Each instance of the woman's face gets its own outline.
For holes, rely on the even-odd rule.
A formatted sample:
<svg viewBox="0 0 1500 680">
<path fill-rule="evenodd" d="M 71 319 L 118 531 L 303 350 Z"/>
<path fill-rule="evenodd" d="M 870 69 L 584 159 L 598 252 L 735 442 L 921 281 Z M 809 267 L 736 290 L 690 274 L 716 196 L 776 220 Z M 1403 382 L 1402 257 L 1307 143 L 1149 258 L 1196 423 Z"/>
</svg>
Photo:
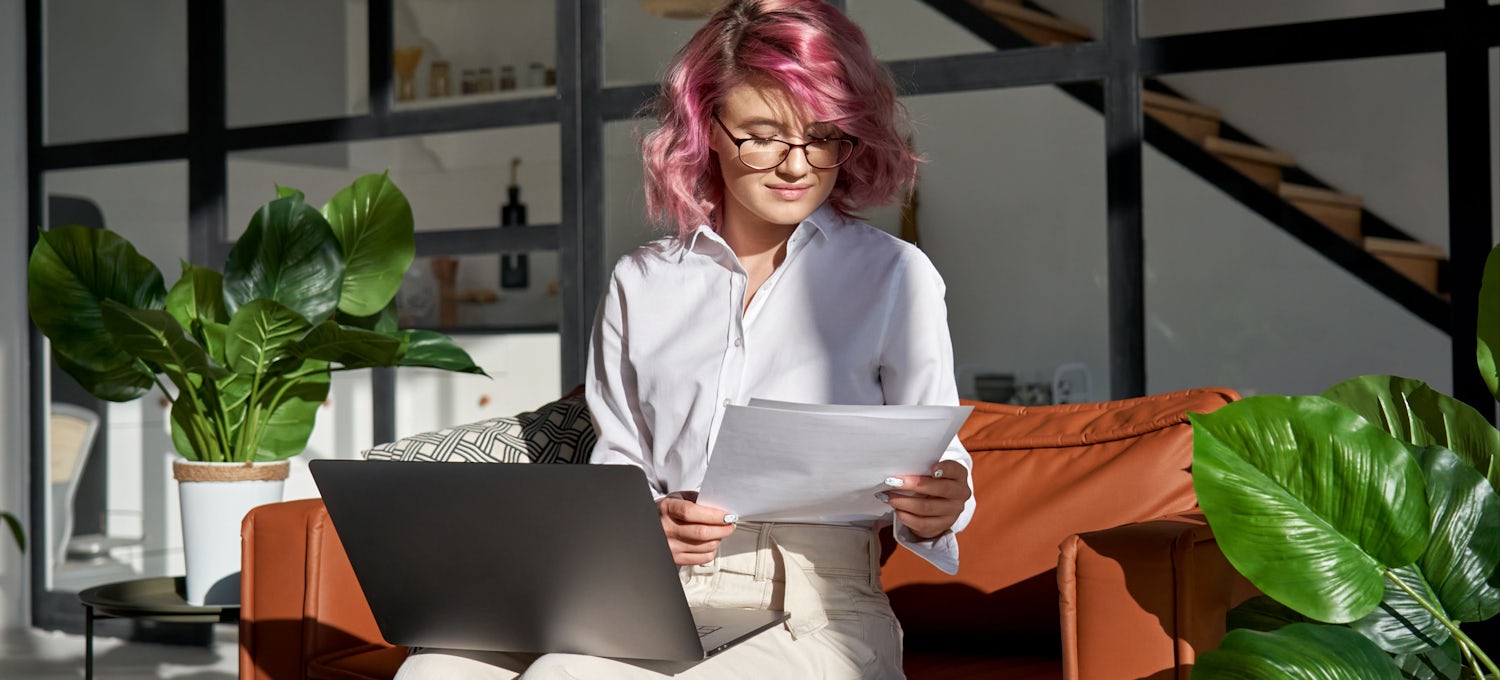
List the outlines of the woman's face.
<svg viewBox="0 0 1500 680">
<path fill-rule="evenodd" d="M 711 127 L 713 138 L 711 146 L 717 155 L 725 185 L 724 223 L 735 227 L 773 226 L 794 227 L 807 217 L 827 199 L 838 177 L 839 168 L 821 169 L 810 166 L 804 149 L 792 149 L 781 164 L 769 170 L 755 170 L 740 161 L 736 145 L 723 128 L 716 124 Z M 742 84 L 729 91 L 718 109 L 718 118 L 729 133 L 738 138 L 775 139 L 800 144 L 816 139 L 839 136 L 839 131 L 830 124 L 803 120 L 779 89 Z"/>
</svg>

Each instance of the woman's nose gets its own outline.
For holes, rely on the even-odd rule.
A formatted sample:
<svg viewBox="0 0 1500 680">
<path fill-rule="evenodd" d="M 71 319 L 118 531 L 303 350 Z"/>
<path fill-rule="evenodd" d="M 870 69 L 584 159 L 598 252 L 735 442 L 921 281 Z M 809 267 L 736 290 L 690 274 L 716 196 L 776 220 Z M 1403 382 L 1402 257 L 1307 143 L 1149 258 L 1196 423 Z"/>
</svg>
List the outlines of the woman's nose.
<svg viewBox="0 0 1500 680">
<path fill-rule="evenodd" d="M 806 175 L 812 167 L 807 163 L 806 147 L 794 147 L 789 150 L 786 159 L 776 168 L 779 174 L 790 177 L 800 177 Z"/>
</svg>

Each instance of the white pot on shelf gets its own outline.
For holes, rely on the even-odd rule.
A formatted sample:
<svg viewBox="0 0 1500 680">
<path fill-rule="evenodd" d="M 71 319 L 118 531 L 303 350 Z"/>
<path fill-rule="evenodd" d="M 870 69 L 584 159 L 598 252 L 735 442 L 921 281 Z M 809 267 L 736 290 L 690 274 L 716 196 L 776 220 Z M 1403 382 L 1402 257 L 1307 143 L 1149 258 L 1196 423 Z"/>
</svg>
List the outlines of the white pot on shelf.
<svg viewBox="0 0 1500 680">
<path fill-rule="evenodd" d="M 186 570 L 186 600 L 193 605 L 239 606 L 240 597 L 241 543 L 240 534 L 242 519 L 254 507 L 281 501 L 290 465 L 288 461 L 241 463 L 218 463 L 178 460 L 173 463 L 173 477 L 178 480 Z"/>
</svg>

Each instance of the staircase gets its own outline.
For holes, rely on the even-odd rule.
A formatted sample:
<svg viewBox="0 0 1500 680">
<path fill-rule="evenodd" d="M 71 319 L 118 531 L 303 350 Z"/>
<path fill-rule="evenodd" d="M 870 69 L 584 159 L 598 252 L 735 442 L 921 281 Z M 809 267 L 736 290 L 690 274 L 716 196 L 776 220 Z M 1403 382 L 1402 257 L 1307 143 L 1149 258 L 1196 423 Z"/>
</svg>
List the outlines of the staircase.
<svg viewBox="0 0 1500 680">
<path fill-rule="evenodd" d="M 1360 197 L 1341 193 L 1302 169 L 1291 154 L 1266 147 L 1224 121 L 1219 109 L 1189 100 L 1157 79 L 1145 80 L 1142 93 L 1146 142 L 1315 249 L 1446 333 L 1450 319 L 1445 277 L 1447 257 L 1442 248 L 1419 242 L 1369 211 Z M 967 0 L 968 5 L 980 9 L 991 26 L 972 25 L 973 9 L 955 9 L 960 3 L 926 0 L 928 4 L 1000 49 L 1092 41 L 1090 30 L 1018 0 Z M 1103 110 L 1102 87 L 1093 83 L 1057 86 L 1097 110 Z"/>
</svg>

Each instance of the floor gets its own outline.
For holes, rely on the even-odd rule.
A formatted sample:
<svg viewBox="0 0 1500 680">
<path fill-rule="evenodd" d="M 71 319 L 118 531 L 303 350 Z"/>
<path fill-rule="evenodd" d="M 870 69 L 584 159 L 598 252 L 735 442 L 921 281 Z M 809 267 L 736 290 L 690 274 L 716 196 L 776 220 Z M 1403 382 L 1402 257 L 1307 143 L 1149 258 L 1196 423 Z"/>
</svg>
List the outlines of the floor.
<svg viewBox="0 0 1500 680">
<path fill-rule="evenodd" d="M 98 680 L 140 680 L 166 678 L 185 680 L 233 680 L 238 677 L 237 648 L 237 629 L 235 624 L 216 625 L 213 647 L 165 645 L 100 638 L 96 640 L 94 670 Z M 0 632 L 0 678 L 7 680 L 46 680 L 84 677 L 85 640 L 83 636 L 31 629 L 20 629 Z"/>
</svg>

